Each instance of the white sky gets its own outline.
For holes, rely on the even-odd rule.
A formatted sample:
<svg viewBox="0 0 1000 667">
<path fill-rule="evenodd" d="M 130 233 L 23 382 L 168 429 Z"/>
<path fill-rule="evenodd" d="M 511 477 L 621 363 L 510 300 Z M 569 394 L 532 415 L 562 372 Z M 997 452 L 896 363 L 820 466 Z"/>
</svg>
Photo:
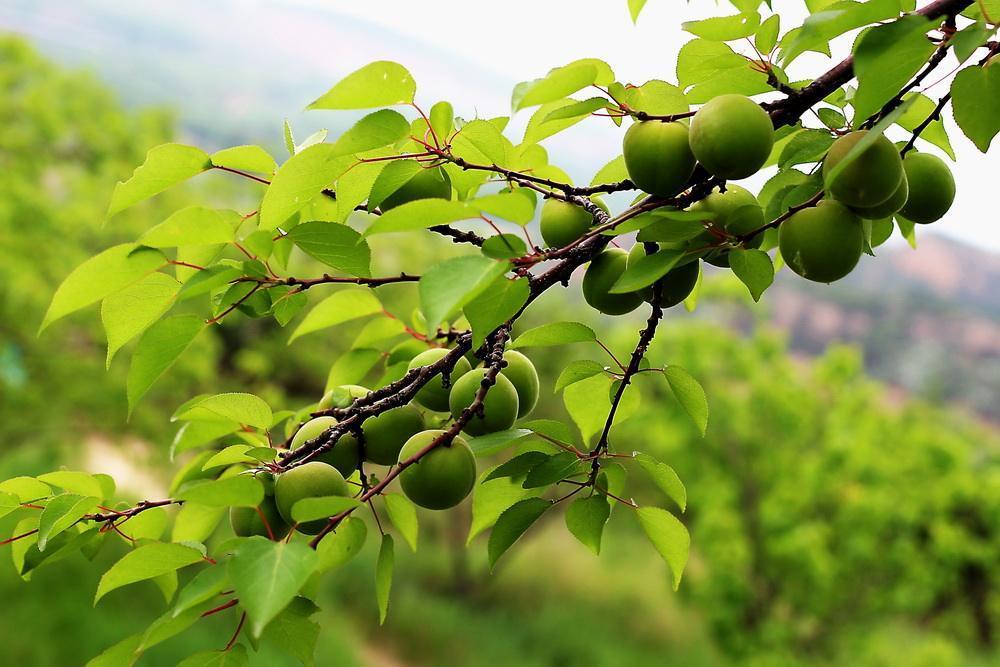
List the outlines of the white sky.
<svg viewBox="0 0 1000 667">
<path fill-rule="evenodd" d="M 598 57 L 610 63 L 621 81 L 640 83 L 655 77 L 675 82 L 674 68 L 679 47 L 693 37 L 680 29 L 681 21 L 732 13 L 729 3 L 706 0 L 650 0 L 635 27 L 629 17 L 626 0 L 506 0 L 502 3 L 477 0 L 458 3 L 441 0 L 367 0 L 363 2 L 330 2 L 322 0 L 286 0 L 291 4 L 337 12 L 368 23 L 378 36 L 376 50 L 368 51 L 363 47 L 336 54 L 351 60 L 352 68 L 380 58 L 397 59 L 411 69 L 418 84 L 418 101 L 428 105 L 442 96 L 452 101 L 460 113 L 485 116 L 508 115 L 510 90 L 517 81 L 539 77 L 549 69 L 582 57 Z M 949 117 L 945 120 L 959 161 L 954 167 L 959 198 L 946 218 L 934 225 L 935 231 L 1000 251 L 1000 229 L 994 191 L 1000 166 L 1000 140 L 994 143 L 993 154 L 985 157 L 964 137 Z M 602 119 L 592 119 L 547 142 L 551 159 L 582 179 L 590 176 L 573 170 L 575 160 L 591 164 L 612 158 L 619 153 L 621 132 Z M 824 58 L 807 55 L 794 62 L 790 76 L 793 80 L 815 76 L 831 64 Z M 774 5 L 786 20 L 783 29 L 796 25 L 806 16 L 802 0 L 775 0 Z M 492 81 L 469 81 L 468 72 L 482 69 L 496 75 Z M 414 48 L 421 45 L 450 57 L 425 59 Z M 934 99 L 947 92 L 947 80 L 927 92 Z M 530 110 L 519 113 L 511 125 L 521 127 L 530 114 Z M 942 76 L 956 64 L 949 59 L 939 70 Z M 404 38 L 396 49 L 392 46 L 392 32 Z M 850 39 L 839 45 L 841 56 L 849 49 Z"/>
</svg>

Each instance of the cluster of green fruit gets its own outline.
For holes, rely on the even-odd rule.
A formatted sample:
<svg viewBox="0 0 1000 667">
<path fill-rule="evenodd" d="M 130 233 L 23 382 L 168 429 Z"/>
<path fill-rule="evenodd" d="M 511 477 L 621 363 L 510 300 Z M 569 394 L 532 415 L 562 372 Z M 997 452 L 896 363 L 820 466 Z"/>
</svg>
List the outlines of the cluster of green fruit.
<svg viewBox="0 0 1000 667">
<path fill-rule="evenodd" d="M 279 539 L 288 534 L 292 525 L 305 534 L 318 534 L 326 524 L 325 520 L 310 521 L 295 525 L 292 516 L 293 505 L 304 498 L 351 495 L 346 479 L 359 470 L 362 460 L 386 466 L 410 460 L 446 431 L 426 427 L 425 414 L 417 405 L 433 413 L 446 413 L 455 420 L 472 403 L 484 380 L 487 368 L 473 368 L 467 357 L 460 357 L 448 377 L 434 377 L 416 393 L 413 403 L 390 409 L 365 421 L 361 426 L 362 442 L 353 434 L 342 434 L 331 449 L 265 483 L 266 496 L 259 508 L 233 508 L 230 517 L 234 532 L 240 536 L 261 535 Z M 427 453 L 400 474 L 400 485 L 407 498 L 421 507 L 437 510 L 448 509 L 460 503 L 473 489 L 477 472 L 474 454 L 466 440 L 459 436 Z M 509 429 L 533 409 L 538 400 L 540 384 L 534 364 L 518 351 L 507 351 L 503 357 L 504 365 L 484 399 L 482 414 L 473 415 L 462 430 L 469 435 L 478 436 Z M 350 407 L 354 400 L 366 396 L 370 390 L 357 385 L 344 385 L 327 392 L 317 406 L 318 410 Z M 319 416 L 303 424 L 293 436 L 290 446 L 294 450 L 320 437 L 338 423 L 333 416 Z M 408 364 L 411 369 L 434 364 L 450 352 L 444 348 L 434 348 L 418 354 Z M 441 414 L 441 425 L 449 418 Z"/>
<path fill-rule="evenodd" d="M 947 165 L 938 157 L 913 151 L 901 158 L 896 146 L 884 136 L 879 136 L 856 152 L 849 163 L 843 165 L 830 184 L 830 198 L 820 201 L 817 206 L 798 211 L 783 223 L 779 232 L 779 249 L 787 264 L 799 275 L 811 280 L 829 283 L 846 276 L 857 265 L 864 248 L 863 220 L 883 220 L 897 214 L 912 222 L 926 224 L 937 221 L 947 213 L 955 198 L 955 181 Z M 864 141 L 869 131 L 859 130 L 840 137 L 833 143 L 823 163 L 824 176 L 828 181 L 831 174 L 859 142 Z"/>
</svg>

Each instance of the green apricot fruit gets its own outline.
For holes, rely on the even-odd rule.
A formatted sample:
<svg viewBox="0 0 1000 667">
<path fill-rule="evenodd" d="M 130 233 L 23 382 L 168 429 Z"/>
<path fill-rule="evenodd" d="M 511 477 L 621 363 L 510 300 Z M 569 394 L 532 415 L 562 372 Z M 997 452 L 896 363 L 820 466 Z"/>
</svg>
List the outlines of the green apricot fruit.
<svg viewBox="0 0 1000 667">
<path fill-rule="evenodd" d="M 326 410 L 336 408 L 348 408 L 353 403 L 355 399 L 365 397 L 369 392 L 367 388 L 357 385 L 340 385 L 326 392 L 317 405 L 318 410 Z"/>
<path fill-rule="evenodd" d="M 613 294 L 609 291 L 627 267 L 629 253 L 619 248 L 609 248 L 604 250 L 590 262 L 582 282 L 582 292 L 587 303 L 602 313 L 610 315 L 620 315 L 630 312 L 639 306 L 644 298 L 641 292 Z"/>
<path fill-rule="evenodd" d="M 447 446 L 439 446 L 425 455 L 417 462 L 407 467 L 400 475 L 400 484 L 405 495 L 418 506 L 434 510 L 442 510 L 456 506 L 472 491 L 476 478 L 476 463 L 474 454 L 465 440 L 458 436 Z M 399 455 L 399 462 L 404 461 L 417 454 L 445 432 L 441 430 L 427 430 L 413 436 L 404 445 Z"/>
<path fill-rule="evenodd" d="M 366 459 L 379 465 L 393 465 L 398 459 L 399 451 L 408 439 L 425 428 L 421 412 L 412 405 L 404 405 L 387 411 L 364 422 L 363 429 L 365 440 L 364 450 Z"/>
<path fill-rule="evenodd" d="M 704 199 L 692 205 L 688 210 L 704 214 L 716 228 L 735 236 L 746 234 L 764 226 L 764 212 L 757 199 L 751 192 L 737 185 L 727 184 L 725 192 L 714 191 Z M 729 267 L 728 249 L 718 249 L 707 254 L 704 259 L 713 265 L 725 268 Z M 707 231 L 694 239 L 688 244 L 688 248 L 697 248 L 716 242 L 718 238 Z M 745 241 L 744 248 L 759 248 L 763 240 L 763 232 Z"/>
<path fill-rule="evenodd" d="M 265 497 L 263 501 L 257 508 L 249 507 L 231 507 L 230 512 L 230 522 L 235 535 L 241 537 L 262 536 L 270 539 L 279 540 L 285 537 L 291 529 L 290 525 L 281 517 L 273 497 Z"/>
<path fill-rule="evenodd" d="M 945 215 L 954 202 L 956 191 L 955 181 L 949 168 L 943 160 L 931 154 L 910 152 L 902 162 L 910 186 L 908 199 L 899 212 L 908 220 L 922 224 L 926 224 L 937 221 Z"/>
<path fill-rule="evenodd" d="M 774 142 L 774 129 L 770 117 L 761 107 L 745 96 L 734 94 L 726 94 L 714 98 L 701 107 L 692 118 L 690 126 L 690 144 L 693 154 L 706 170 L 720 178 L 739 179 L 751 176 L 765 164 L 770 155 Z"/>
<path fill-rule="evenodd" d="M 416 402 L 428 409 L 439 412 L 447 412 L 449 408 L 449 394 L 454 383 L 472 369 L 470 362 L 463 356 L 457 362 L 452 370 L 449 378 L 450 382 L 449 386 L 444 386 L 444 378 L 440 375 L 434 377 L 418 391 L 415 397 Z M 435 363 L 448 354 L 450 350 L 443 348 L 433 348 L 420 353 L 410 361 L 408 368 L 412 369 Z"/>
<path fill-rule="evenodd" d="M 904 176 L 899 186 L 892 196 L 885 202 L 876 206 L 868 208 L 852 208 L 860 217 L 872 220 L 877 220 L 887 218 L 901 210 L 906 203 L 909 195 L 909 191 L 908 178 Z"/>
<path fill-rule="evenodd" d="M 502 374 L 514 385 L 518 398 L 518 418 L 526 416 L 536 406 L 540 391 L 540 380 L 534 365 L 527 356 L 517 351 L 512 350 L 504 353 L 503 358 L 508 364 L 503 368 Z"/>
<path fill-rule="evenodd" d="M 450 179 L 445 171 L 439 167 L 433 167 L 420 170 L 408 181 L 398 189 L 383 200 L 379 205 L 379 209 L 384 212 L 409 202 L 421 199 L 450 199 L 452 191 Z"/>
<path fill-rule="evenodd" d="M 540 232 L 546 244 L 551 247 L 562 247 L 574 241 L 584 234 L 594 223 L 593 216 L 583 208 L 558 199 L 550 198 L 543 205 L 540 220 Z M 592 200 L 606 212 L 608 212 L 606 205 L 598 199 Z"/>
<path fill-rule="evenodd" d="M 344 434 L 339 437 L 333 448 L 317 456 L 315 460 L 325 463 L 332 466 L 345 476 L 350 476 L 357 467 L 360 460 L 360 448 L 357 440 L 352 434 Z M 313 440 L 335 425 L 338 421 L 332 416 L 322 416 L 313 419 L 303 424 L 293 438 L 291 444 L 291 449 L 296 449 Z"/>
<path fill-rule="evenodd" d="M 673 268 L 662 278 L 661 307 L 670 308 L 684 301 L 694 289 L 700 272 L 698 261 L 693 261 Z"/>
<path fill-rule="evenodd" d="M 320 461 L 311 461 L 280 474 L 275 483 L 275 501 L 281 517 L 290 525 L 295 523 L 292 517 L 292 509 L 295 503 L 305 498 L 335 496 L 350 496 L 350 489 L 342 474 L 334 467 Z M 315 535 L 328 523 L 324 520 L 315 520 L 296 525 L 298 532 Z"/>
<path fill-rule="evenodd" d="M 474 437 L 508 429 L 513 426 L 518 416 L 519 406 L 518 392 L 511 381 L 501 373 L 496 378 L 496 382 L 489 390 L 484 400 L 482 418 L 475 414 L 465 426 L 463 430 Z M 473 403 L 487 370 L 481 367 L 465 374 L 454 383 L 449 399 L 452 416 L 457 419 L 466 408 Z"/>
<path fill-rule="evenodd" d="M 690 178 L 695 168 L 695 159 L 688 141 L 689 130 L 686 125 L 676 122 L 645 121 L 633 123 L 626 133 L 623 142 L 623 156 L 629 177 L 638 188 L 650 194 L 666 197 L 673 196 L 682 190 Z"/>
<path fill-rule="evenodd" d="M 873 143 L 866 148 L 840 172 L 830 186 L 830 192 L 838 200 L 851 207 L 872 208 L 885 202 L 896 193 L 904 173 L 901 159 L 896 148 L 890 140 L 880 135 Z M 829 150 L 823 164 L 824 178 L 828 180 L 831 172 L 850 151 L 859 142 L 866 136 L 868 131 L 860 129 L 837 139 Z"/>
<path fill-rule="evenodd" d="M 779 228 L 779 246 L 783 259 L 795 273 L 807 279 L 818 282 L 829 283 L 844 277 L 857 265 L 863 250 L 863 229 L 859 218 L 847 207 L 835 200 L 823 200 L 817 206 L 800 210 L 787 219 Z"/>
</svg>

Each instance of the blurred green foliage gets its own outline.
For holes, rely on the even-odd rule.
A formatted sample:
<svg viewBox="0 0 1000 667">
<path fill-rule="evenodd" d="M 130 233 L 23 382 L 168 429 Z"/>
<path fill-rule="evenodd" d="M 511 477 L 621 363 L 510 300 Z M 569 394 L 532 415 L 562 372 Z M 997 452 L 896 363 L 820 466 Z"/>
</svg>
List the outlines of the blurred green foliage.
<svg viewBox="0 0 1000 667">
<path fill-rule="evenodd" d="M 318 664 L 607 665 L 985 665 L 997 657 L 994 637 L 1000 616 L 995 564 L 1000 561 L 1000 441 L 994 432 L 940 406 L 901 400 L 864 376 L 856 351 L 834 348 L 814 362 L 792 360 L 781 337 L 768 331 L 741 337 L 713 324 L 671 314 L 672 323 L 654 343 L 651 358 L 682 365 L 702 380 L 711 399 L 709 436 L 700 439 L 657 373 L 641 373 L 644 407 L 615 431 L 616 449 L 645 448 L 674 467 L 688 487 L 692 559 L 679 596 L 670 592 L 667 573 L 632 521 L 617 522 L 600 561 L 571 539 L 552 517 L 531 531 L 524 548 L 489 576 L 482 537 L 465 550 L 466 512 L 427 518 L 419 554 L 400 550 L 401 569 L 386 631 L 377 630 L 372 588 L 374 558 L 359 557 L 334 578 L 325 596 Z M 54 285 L 82 259 L 159 221 L 185 201 L 185 189 L 156 199 L 101 227 L 112 186 L 140 162 L 147 147 L 170 138 L 172 121 L 162 112 L 125 113 L 108 91 L 88 75 L 55 69 L 18 40 L 0 39 L 0 345 L 0 473 L 34 473 L 57 460 L 78 461 L 90 437 L 139 436 L 153 445 L 122 453 L 126 462 L 151 466 L 161 484 L 170 437 L 165 418 L 180 401 L 204 388 L 240 387 L 274 400 L 314 401 L 322 390 L 331 358 L 349 342 L 347 331 L 298 344 L 291 353 L 277 325 L 243 321 L 217 328 L 174 368 L 128 425 L 124 418 L 124 364 L 106 370 L 99 320 L 90 312 L 36 338 L 35 332 Z M 29 589 L 6 566 L 0 572 L 6 664 L 76 665 L 149 621 L 163 605 L 152 584 L 116 592 L 93 611 L 91 602 L 98 571 L 76 557 L 37 571 Z M 236 620 L 222 613 L 147 655 L 146 664 L 175 664 L 182 655 L 223 644 Z M 565 415 L 551 384 L 568 361 L 594 351 L 557 347 L 535 357 L 545 384 L 538 416 Z M 437 240 L 395 252 L 385 240 L 386 270 L 405 269 L 413 257 L 444 256 L 451 244 Z M 597 327 L 613 350 L 630 350 L 639 320 L 627 319 Z M 565 292 L 546 299 L 547 317 L 579 318 L 579 303 Z M 245 195 L 216 180 L 210 195 L 232 203 Z M 108 565 L 125 549 L 121 544 L 97 556 Z M 732 293 L 726 285 L 709 286 L 717 294 Z M 258 664 L 279 664 L 263 653 Z"/>
</svg>

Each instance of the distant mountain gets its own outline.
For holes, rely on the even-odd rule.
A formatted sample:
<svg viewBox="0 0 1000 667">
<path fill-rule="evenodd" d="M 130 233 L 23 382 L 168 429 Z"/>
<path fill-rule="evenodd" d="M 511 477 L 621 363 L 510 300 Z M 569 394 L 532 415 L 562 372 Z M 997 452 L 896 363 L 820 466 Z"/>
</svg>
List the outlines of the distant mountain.
<svg viewBox="0 0 1000 667">
<path fill-rule="evenodd" d="M 804 281 L 783 270 L 769 294 L 770 319 L 778 326 L 789 331 L 794 349 L 813 355 L 835 341 L 856 343 L 864 350 L 866 365 L 873 375 L 928 398 L 953 400 L 965 404 L 993 421 L 1000 421 L 1000 256 L 930 233 L 921 233 L 917 252 L 900 243 L 879 251 L 877 260 L 865 256 L 860 266 L 849 277 L 828 287 Z"/>
</svg>

